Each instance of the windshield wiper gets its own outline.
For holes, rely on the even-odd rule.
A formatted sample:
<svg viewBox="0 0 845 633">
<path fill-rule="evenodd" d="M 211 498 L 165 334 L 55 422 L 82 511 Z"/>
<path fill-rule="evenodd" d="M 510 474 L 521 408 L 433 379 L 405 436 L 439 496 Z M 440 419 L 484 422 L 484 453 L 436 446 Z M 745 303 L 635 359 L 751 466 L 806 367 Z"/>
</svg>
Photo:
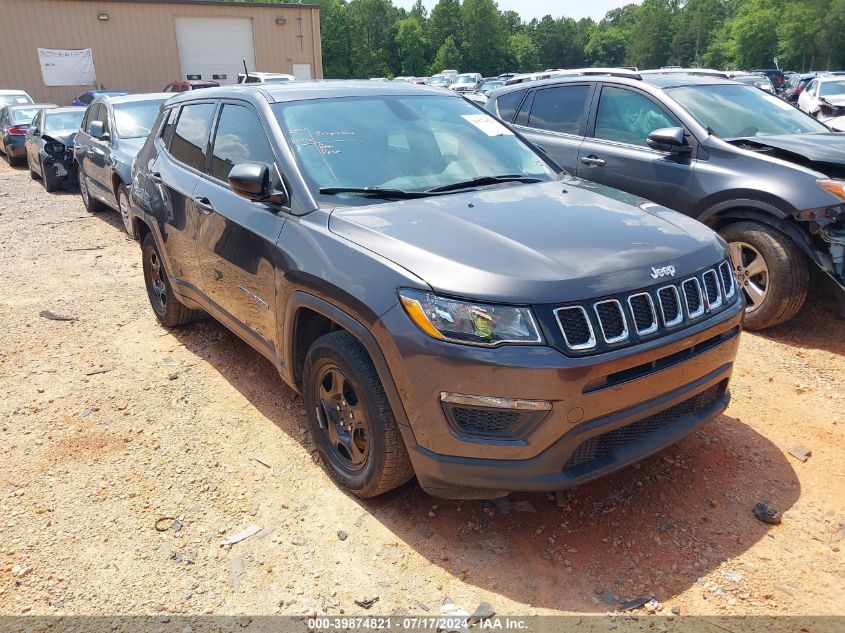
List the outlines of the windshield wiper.
<svg viewBox="0 0 845 633">
<path fill-rule="evenodd" d="M 333 194 L 350 193 L 363 195 L 372 197 L 390 199 L 409 199 L 427 197 L 432 194 L 424 191 L 407 191 L 399 189 L 374 187 L 339 187 L 323 187 L 319 189 L 319 193 L 332 195 Z"/>
<path fill-rule="evenodd" d="M 508 174 L 510 175 L 492 176 L 483 176 L 463 181 L 437 187 L 428 190 L 429 193 L 434 193 L 450 191 L 480 186 L 509 182 L 532 183 L 542 182 L 540 178 L 524 176 L 516 174 Z"/>
</svg>

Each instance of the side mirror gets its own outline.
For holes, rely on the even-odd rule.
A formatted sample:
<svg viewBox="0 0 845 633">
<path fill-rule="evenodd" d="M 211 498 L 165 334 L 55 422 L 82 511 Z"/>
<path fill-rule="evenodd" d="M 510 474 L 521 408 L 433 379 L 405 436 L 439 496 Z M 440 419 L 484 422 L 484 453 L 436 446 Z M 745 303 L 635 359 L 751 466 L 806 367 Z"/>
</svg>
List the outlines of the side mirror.
<svg viewBox="0 0 845 633">
<path fill-rule="evenodd" d="M 247 162 L 235 165 L 230 172 L 228 178 L 229 185 L 233 192 L 249 201 L 258 202 L 265 202 L 282 205 L 286 204 L 287 196 L 282 192 L 271 191 L 270 170 L 268 164 Z"/>
<path fill-rule="evenodd" d="M 88 134 L 95 138 L 99 140 L 106 140 L 109 138 L 109 134 L 105 130 L 104 125 L 102 121 L 91 121 L 88 126 Z"/>
<path fill-rule="evenodd" d="M 663 128 L 652 131 L 647 138 L 647 145 L 653 149 L 678 154 L 687 154 L 691 152 L 691 147 L 686 143 L 683 128 L 676 127 L 670 128 Z"/>
</svg>

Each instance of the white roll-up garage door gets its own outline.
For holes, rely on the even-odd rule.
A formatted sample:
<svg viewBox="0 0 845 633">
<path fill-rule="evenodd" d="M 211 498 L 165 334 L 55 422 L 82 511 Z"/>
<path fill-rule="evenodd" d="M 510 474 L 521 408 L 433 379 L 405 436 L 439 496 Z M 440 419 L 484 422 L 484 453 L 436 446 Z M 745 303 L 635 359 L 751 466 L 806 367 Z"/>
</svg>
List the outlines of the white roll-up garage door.
<svg viewBox="0 0 845 633">
<path fill-rule="evenodd" d="M 251 70 L 255 70 L 255 57 L 252 24 L 251 19 L 225 18 L 176 18 L 175 22 L 178 48 L 182 75 L 181 80 L 191 79 L 214 80 L 222 84 L 236 84 L 238 72 L 243 72 L 243 60 Z"/>
</svg>

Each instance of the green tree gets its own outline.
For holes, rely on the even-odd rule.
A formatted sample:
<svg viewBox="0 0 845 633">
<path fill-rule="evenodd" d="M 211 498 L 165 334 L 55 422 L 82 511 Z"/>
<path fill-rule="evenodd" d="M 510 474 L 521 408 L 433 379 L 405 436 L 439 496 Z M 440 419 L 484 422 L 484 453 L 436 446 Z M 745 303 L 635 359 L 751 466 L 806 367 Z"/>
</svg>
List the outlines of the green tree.
<svg viewBox="0 0 845 633">
<path fill-rule="evenodd" d="M 412 15 L 399 21 L 397 28 L 396 42 L 402 75 L 418 76 L 424 73 L 428 65 L 428 58 L 429 46 L 424 34 L 422 25 L 419 19 Z"/>
<path fill-rule="evenodd" d="M 632 64 L 642 68 L 655 68 L 665 64 L 669 57 L 670 47 L 673 38 L 672 27 L 673 12 L 676 7 L 674 0 L 645 0 L 639 9 L 636 22 L 631 26 L 628 50 L 628 59 Z"/>
<path fill-rule="evenodd" d="M 450 36 L 453 40 L 453 44 L 460 41 L 462 28 L 460 0 L 439 0 L 439 2 L 433 7 L 429 21 L 429 40 L 434 50 L 438 51 Z"/>
<path fill-rule="evenodd" d="M 461 14 L 463 26 L 463 37 L 461 49 L 464 63 L 468 72 L 479 72 L 485 76 L 497 74 L 505 61 L 505 49 L 506 43 L 503 20 L 493 0 L 464 0 L 461 6 Z"/>
<path fill-rule="evenodd" d="M 682 10 L 678 14 L 675 21 L 676 27 L 671 47 L 672 59 L 682 66 L 701 66 L 704 54 L 713 39 L 716 30 L 724 22 L 728 15 L 728 6 L 726 0 L 687 0 Z"/>
<path fill-rule="evenodd" d="M 462 59 L 461 54 L 457 47 L 453 38 L 449 35 L 438 50 L 436 54 L 430 70 L 430 74 L 435 74 L 447 69 L 460 69 L 462 65 Z"/>
<path fill-rule="evenodd" d="M 533 39 L 529 33 L 525 32 L 519 32 L 512 35 L 508 38 L 507 55 L 509 68 L 531 69 L 539 67 L 538 49 Z"/>
<path fill-rule="evenodd" d="M 628 39 L 623 29 L 614 27 L 606 28 L 597 27 L 593 31 L 585 48 L 585 53 L 589 62 L 594 66 L 603 67 L 614 67 L 623 65 L 626 59 L 626 47 Z"/>
</svg>

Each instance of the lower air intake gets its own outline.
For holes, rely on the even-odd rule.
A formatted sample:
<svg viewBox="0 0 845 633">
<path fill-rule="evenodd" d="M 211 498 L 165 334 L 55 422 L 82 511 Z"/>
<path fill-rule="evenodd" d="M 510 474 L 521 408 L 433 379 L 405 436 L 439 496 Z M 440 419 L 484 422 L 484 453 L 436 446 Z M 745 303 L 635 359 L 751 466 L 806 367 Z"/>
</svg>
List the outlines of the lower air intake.
<svg viewBox="0 0 845 633">
<path fill-rule="evenodd" d="M 665 410 L 633 423 L 591 438 L 579 445 L 566 462 L 563 471 L 577 475 L 600 467 L 604 459 L 621 447 L 641 441 L 648 436 L 665 428 L 679 420 L 707 409 L 716 401 L 720 394 L 721 384 L 717 384 L 694 396 Z"/>
</svg>

